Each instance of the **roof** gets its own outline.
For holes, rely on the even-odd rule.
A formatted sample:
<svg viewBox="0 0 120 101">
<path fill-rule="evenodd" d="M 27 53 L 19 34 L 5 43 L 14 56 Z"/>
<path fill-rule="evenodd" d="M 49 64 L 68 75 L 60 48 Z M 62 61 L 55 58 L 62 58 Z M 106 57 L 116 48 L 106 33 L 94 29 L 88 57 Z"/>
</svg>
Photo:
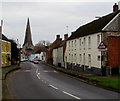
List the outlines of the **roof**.
<svg viewBox="0 0 120 101">
<path fill-rule="evenodd" d="M 9 41 L 7 37 L 6 36 L 2 34 L 2 40 Z"/>
<path fill-rule="evenodd" d="M 105 16 L 102 17 L 87 24 L 80 27 L 74 32 L 73 33 L 68 39 L 69 40 L 70 40 L 80 37 L 93 34 L 99 32 L 101 32 L 104 27 L 117 15 L 120 11 L 116 11 L 118 12 L 114 12 Z"/>
<path fill-rule="evenodd" d="M 61 41 L 58 45 L 57 43 L 56 47 L 52 48 L 55 49 L 62 46 L 62 45 L 64 41 L 65 40 Z"/>
<path fill-rule="evenodd" d="M 47 52 L 47 48 L 46 48 L 43 46 L 35 46 L 34 49 L 34 53 L 36 53 Z"/>
</svg>

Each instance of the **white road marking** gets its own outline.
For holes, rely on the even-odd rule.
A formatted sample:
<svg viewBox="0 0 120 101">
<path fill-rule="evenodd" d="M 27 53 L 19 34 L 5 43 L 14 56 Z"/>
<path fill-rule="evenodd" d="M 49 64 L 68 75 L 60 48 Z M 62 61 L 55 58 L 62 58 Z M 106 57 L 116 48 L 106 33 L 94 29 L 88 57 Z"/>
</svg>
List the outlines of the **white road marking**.
<svg viewBox="0 0 120 101">
<path fill-rule="evenodd" d="M 59 72 L 55 71 L 53 72 L 57 73 Z"/>
<path fill-rule="evenodd" d="M 58 88 L 50 84 L 49 85 L 49 86 L 55 89 L 59 89 Z"/>
<path fill-rule="evenodd" d="M 37 73 L 37 76 L 40 80 L 40 75 L 39 77 L 40 73 Z"/>
<path fill-rule="evenodd" d="M 37 73 L 37 75 L 40 75 L 40 73 Z"/>
<path fill-rule="evenodd" d="M 31 72 L 31 70 L 25 70 L 25 72 Z"/>
<path fill-rule="evenodd" d="M 63 91 L 62 92 L 68 95 L 77 99 L 82 99 L 78 97 L 67 92 Z"/>
<path fill-rule="evenodd" d="M 40 76 L 38 75 L 37 76 L 40 80 Z"/>
<path fill-rule="evenodd" d="M 36 73 L 38 73 L 38 69 L 37 68 Z"/>
</svg>

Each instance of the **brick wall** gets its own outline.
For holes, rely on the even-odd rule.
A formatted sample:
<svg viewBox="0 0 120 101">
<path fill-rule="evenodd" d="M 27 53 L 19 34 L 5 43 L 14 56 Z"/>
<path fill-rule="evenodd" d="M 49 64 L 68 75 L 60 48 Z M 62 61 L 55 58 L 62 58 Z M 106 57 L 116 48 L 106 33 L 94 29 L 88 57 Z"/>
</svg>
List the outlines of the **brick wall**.
<svg viewBox="0 0 120 101">
<path fill-rule="evenodd" d="M 120 65 L 120 36 L 109 36 L 108 39 L 108 66 L 112 67 L 116 67 Z"/>
</svg>

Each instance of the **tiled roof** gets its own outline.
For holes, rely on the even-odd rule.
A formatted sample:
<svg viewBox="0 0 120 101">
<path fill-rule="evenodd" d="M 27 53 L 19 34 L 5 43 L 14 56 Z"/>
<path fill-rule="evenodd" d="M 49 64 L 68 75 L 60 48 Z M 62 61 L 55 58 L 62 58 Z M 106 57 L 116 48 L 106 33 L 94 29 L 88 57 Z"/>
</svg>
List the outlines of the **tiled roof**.
<svg viewBox="0 0 120 101">
<path fill-rule="evenodd" d="M 36 53 L 47 52 L 47 48 L 46 48 L 43 46 L 35 46 L 34 49 L 34 53 Z"/>
<path fill-rule="evenodd" d="M 6 36 L 2 34 L 2 40 L 9 41 L 7 37 Z"/>
<path fill-rule="evenodd" d="M 120 11 L 118 11 L 113 13 L 112 13 L 102 17 L 87 24 L 80 27 L 74 32 L 73 33 L 68 39 L 69 40 L 70 40 L 84 36 L 92 34 L 99 32 L 101 32 L 104 27 L 117 15 Z"/>
<path fill-rule="evenodd" d="M 55 49 L 61 46 L 63 42 L 62 40 L 60 43 L 56 45 L 57 46 L 52 49 Z"/>
</svg>

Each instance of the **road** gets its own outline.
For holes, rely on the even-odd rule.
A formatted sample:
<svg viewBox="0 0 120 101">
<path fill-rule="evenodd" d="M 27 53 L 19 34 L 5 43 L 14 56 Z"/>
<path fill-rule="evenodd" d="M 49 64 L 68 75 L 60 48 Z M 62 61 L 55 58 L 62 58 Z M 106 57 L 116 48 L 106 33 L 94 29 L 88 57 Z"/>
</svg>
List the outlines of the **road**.
<svg viewBox="0 0 120 101">
<path fill-rule="evenodd" d="M 42 64 L 36 64 L 28 62 L 24 62 L 20 65 L 22 69 L 17 71 L 10 75 L 7 81 L 8 81 L 8 87 L 11 93 L 15 98 L 16 99 L 118 99 L 118 93 L 101 88 L 91 85 L 87 84 L 73 78 L 71 78 L 62 73 L 58 72 L 51 68 Z"/>
</svg>

